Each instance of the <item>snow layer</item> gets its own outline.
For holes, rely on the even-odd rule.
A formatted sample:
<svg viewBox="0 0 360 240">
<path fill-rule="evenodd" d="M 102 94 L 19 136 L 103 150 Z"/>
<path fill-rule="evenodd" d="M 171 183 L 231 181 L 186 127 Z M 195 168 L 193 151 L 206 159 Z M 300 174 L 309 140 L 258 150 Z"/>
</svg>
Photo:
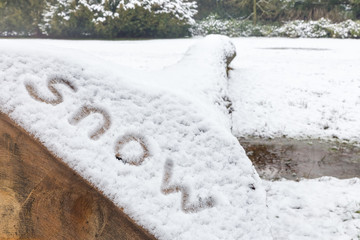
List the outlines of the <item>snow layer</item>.
<svg viewBox="0 0 360 240">
<path fill-rule="evenodd" d="M 360 58 L 358 54 L 360 47 L 358 40 L 302 39 L 277 39 L 240 38 L 232 40 L 236 47 L 238 54 L 232 64 L 233 69 L 229 82 L 229 90 L 230 98 L 233 102 L 232 125 L 234 135 L 238 137 L 246 137 L 253 136 L 271 138 L 284 136 L 298 139 L 317 138 L 329 140 L 340 139 L 341 141 L 348 140 L 355 143 L 360 141 Z M 303 179 L 299 182 L 288 181 L 264 182 L 267 187 L 267 203 L 269 207 L 268 215 L 272 228 L 271 232 L 274 239 L 285 240 L 310 240 L 314 239 L 333 240 L 357 240 L 360 236 L 360 183 L 359 178 L 344 180 L 326 177 L 318 179 L 308 180 Z"/>
<path fill-rule="evenodd" d="M 349 140 L 353 142 L 360 142 L 360 67 L 360 58 L 358 54 L 360 50 L 359 40 L 311 39 L 260 39 L 254 38 L 246 39 L 232 39 L 238 50 L 238 57 L 233 61 L 229 87 L 234 109 L 233 116 L 233 133 L 238 137 L 250 136 L 267 137 L 313 138 Z"/>
<path fill-rule="evenodd" d="M 130 72 L 137 70 L 152 72 L 154 70 L 161 70 L 168 66 L 174 65 L 180 61 L 184 56 L 189 47 L 196 43 L 198 39 L 191 38 L 187 39 L 155 40 L 143 40 L 121 41 L 102 41 L 96 40 L 78 41 L 44 40 L 22 40 L 30 45 L 35 44 L 41 44 L 41 46 L 49 49 L 56 48 L 66 49 L 66 51 L 73 51 L 80 52 L 98 61 L 102 61 L 111 62 L 112 66 L 116 65 L 122 67 L 130 68 Z"/>
<path fill-rule="evenodd" d="M 257 211 L 259 215 L 254 224 L 267 213 L 271 223 L 271 234 L 274 239 L 285 240 L 290 239 L 357 240 L 360 234 L 359 223 L 360 213 L 359 179 L 340 180 L 333 178 L 325 178 L 295 182 L 283 180 L 278 182 L 265 182 L 268 210 L 264 209 L 263 200 L 255 200 L 246 195 L 241 195 L 242 202 L 233 204 L 241 205 L 247 199 L 252 205 L 246 205 L 232 215 L 233 222 L 224 222 L 222 213 L 218 212 L 205 220 L 195 214 L 211 215 L 206 213 L 209 209 L 193 214 L 181 212 L 180 194 L 162 195 L 161 190 L 165 158 L 176 153 L 160 151 L 168 136 L 177 139 L 177 124 L 166 117 L 173 116 L 177 120 L 182 113 L 184 119 L 196 115 L 206 124 L 210 124 L 211 133 L 206 141 L 183 139 L 177 149 L 187 156 L 205 154 L 208 159 L 211 152 L 225 156 L 215 159 L 217 164 L 226 157 L 238 156 L 243 169 L 250 169 L 242 151 L 236 147 L 227 127 L 228 120 L 224 114 L 222 104 L 215 106 L 211 104 L 222 95 L 220 90 L 213 95 L 201 89 L 215 89 L 222 84 L 223 68 L 218 68 L 217 81 L 214 73 L 209 81 L 200 79 L 206 86 L 191 87 L 192 74 L 188 73 L 189 81 L 177 77 L 182 68 L 166 79 L 157 79 L 165 71 L 175 70 L 177 63 L 190 61 L 183 58 L 189 47 L 202 39 L 132 41 L 65 41 L 43 40 L 0 40 L 1 58 L 0 88 L 11 89 L 12 97 L 9 91 L 1 91 L 0 109 L 10 105 L 31 117 L 30 122 L 39 117 L 38 124 L 31 126 L 22 123 L 27 129 L 42 138 L 57 139 L 78 128 L 77 133 L 85 141 L 86 149 L 93 147 L 90 152 L 71 149 L 72 141 L 60 147 L 61 143 L 44 143 L 55 152 L 62 154 L 69 149 L 68 159 L 84 177 L 95 175 L 100 177 L 92 180 L 105 189 L 117 204 L 129 206 L 126 210 L 133 217 L 163 239 L 172 239 L 175 233 L 187 229 L 177 238 L 190 239 L 207 239 L 210 235 L 215 239 L 234 239 L 240 231 L 231 229 L 237 224 L 248 225 L 248 219 L 242 213 L 250 214 Z M 340 137 L 348 134 L 357 140 L 360 115 L 356 100 L 359 96 L 358 41 L 313 39 L 232 39 L 237 49 L 237 56 L 234 61 L 229 86 L 224 92 L 231 95 L 236 110 L 233 116 L 234 133 L 240 136 L 255 135 L 269 137 L 285 134 L 297 138 L 332 138 L 331 134 L 321 129 L 322 121 L 321 115 L 330 109 L 354 114 L 355 121 L 335 119 L 332 123 L 348 126 L 334 131 Z M 148 136 L 147 132 L 156 133 L 153 140 L 152 157 L 147 158 L 140 167 L 129 166 L 114 158 L 114 143 L 129 126 L 135 126 L 135 134 L 142 123 L 124 122 L 136 117 L 140 110 L 128 112 L 131 106 L 121 103 L 121 96 L 128 96 L 129 91 L 135 94 L 126 103 L 134 101 L 143 104 L 142 109 L 147 109 L 153 104 L 146 102 L 149 96 L 164 97 L 172 101 L 168 109 L 180 109 L 179 114 L 163 112 L 165 104 L 159 99 L 155 117 L 162 116 L 168 130 L 147 130 L 139 136 Z M 84 119 L 77 127 L 66 122 L 80 106 L 70 104 L 83 103 L 82 99 L 92 99 L 102 106 L 108 102 L 116 102 L 108 110 L 114 120 L 109 132 L 96 141 L 88 141 L 86 134 L 92 129 L 89 119 Z M 64 96 L 64 102 L 54 107 L 35 101 L 29 97 L 22 86 L 23 81 L 15 76 L 30 76 L 41 93 L 52 96 L 46 87 L 47 72 L 66 74 L 78 84 L 78 92 L 74 93 L 66 86 L 58 85 L 58 89 Z M 131 161 L 138 158 L 143 152 L 138 143 L 130 142 L 121 146 L 126 150 L 122 157 Z M 231 171 L 225 170 L 217 171 L 216 175 L 235 174 L 227 179 L 235 184 L 248 181 L 237 167 Z M 211 176 L 199 170 L 193 177 L 198 185 L 211 180 Z M 212 144 L 223 144 L 224 138 L 234 144 L 232 150 L 218 148 L 212 150 Z M 175 175 L 185 177 L 184 168 L 175 162 L 173 169 L 174 175 L 171 180 L 176 179 Z M 286 100 L 296 101 L 302 99 L 308 104 L 308 108 L 289 105 Z M 191 68 L 190 63 L 187 71 L 194 72 L 196 76 L 202 76 L 197 72 L 215 71 L 215 69 Z M 244 235 L 243 239 L 266 239 L 268 233 L 263 229 L 264 235 Z M 141 196 L 134 196 L 131 186 L 143 186 Z M 96 98 L 89 96 L 76 100 L 79 92 L 94 94 L 98 91 Z M 191 126 L 184 127 L 194 139 L 196 135 L 189 130 L 199 126 L 190 120 Z M 61 118 L 53 123 L 45 121 L 48 114 L 54 120 L 57 113 Z M 204 51 L 204 57 L 199 57 L 197 61 L 208 61 L 210 54 Z M 223 190 L 218 194 L 234 200 L 238 195 L 228 197 L 222 187 L 216 187 Z M 168 131 L 163 141 L 158 141 L 160 131 Z M 150 172 L 139 178 L 141 170 L 135 170 L 142 167 Z M 97 102 L 100 97 L 114 91 L 102 102 Z M 31 108 L 15 106 L 23 101 Z M 310 127 L 303 122 L 305 117 L 311 119 Z M 200 221 L 209 222 L 204 228 L 195 228 L 203 225 Z M 127 116 L 125 120 L 118 115 L 120 111 Z M 136 201 L 137 205 L 130 206 L 129 199 Z M 315 97 L 314 88 L 320 91 L 319 97 Z M 198 191 L 189 183 L 192 193 Z M 40 129 L 43 123 L 50 130 Z M 112 162 L 111 168 L 105 165 L 108 161 Z M 262 102 L 274 104 L 270 108 Z M 12 101 L 3 105 L 5 98 Z M 167 204 L 162 210 L 158 204 Z M 349 100 L 336 102 L 336 98 Z M 83 76 L 77 81 L 74 76 Z M 35 51 L 27 50 L 31 45 Z M 15 58 L 5 60 L 3 56 Z M 44 120 L 40 116 L 48 113 Z M 213 235 L 214 231 L 224 235 Z M 133 151 L 127 150 L 133 144 Z M 82 164 L 77 160 L 86 159 Z M 146 209 L 154 206 L 154 211 Z M 226 223 L 226 229 L 220 230 Z M 193 158 L 186 161 L 193 163 Z M 152 179 L 148 184 L 145 179 Z M 250 232 L 256 227 L 249 227 Z M 213 113 L 208 116 L 207 110 Z M 161 163 L 151 163 L 155 160 Z"/>
<path fill-rule="evenodd" d="M 228 39 L 213 36 L 197 43 L 176 66 L 156 72 L 133 70 L 78 50 L 49 46 L 49 41 L 26 41 L 0 40 L 0 110 L 6 113 L 37 138 L 49 149 L 97 187 L 136 221 L 160 239 L 271 239 L 266 216 L 265 191 L 257 174 L 242 148 L 231 134 L 221 97 L 226 85 L 224 57 L 234 49 Z M 196 82 L 207 85 L 203 88 L 189 86 Z M 177 194 L 174 189 L 183 192 Z M 130 150 L 127 155 L 123 150 Z"/>
<path fill-rule="evenodd" d="M 284 180 L 275 182 L 265 182 L 267 186 L 267 197 L 269 209 L 269 218 L 272 224 L 272 233 L 274 239 L 283 240 L 311 240 L 315 239 L 330 240 L 357 240 L 360 236 L 360 178 L 341 180 L 334 178 L 324 177 L 319 179 L 307 180 L 303 180 L 299 182 L 289 181 Z"/>
</svg>

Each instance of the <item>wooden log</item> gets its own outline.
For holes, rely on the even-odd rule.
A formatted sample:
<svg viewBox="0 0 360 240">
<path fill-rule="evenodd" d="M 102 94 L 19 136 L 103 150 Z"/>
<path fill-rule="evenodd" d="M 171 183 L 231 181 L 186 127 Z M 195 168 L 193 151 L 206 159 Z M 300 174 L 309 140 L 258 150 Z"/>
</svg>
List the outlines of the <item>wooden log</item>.
<svg viewBox="0 0 360 240">
<path fill-rule="evenodd" d="M 117 207 L 99 191 L 93 187 L 59 159 L 51 154 L 41 143 L 36 140 L 4 114 L 0 112 L 0 239 L 74 239 L 78 240 L 87 239 L 156 239 L 126 215 L 122 210 Z"/>
</svg>

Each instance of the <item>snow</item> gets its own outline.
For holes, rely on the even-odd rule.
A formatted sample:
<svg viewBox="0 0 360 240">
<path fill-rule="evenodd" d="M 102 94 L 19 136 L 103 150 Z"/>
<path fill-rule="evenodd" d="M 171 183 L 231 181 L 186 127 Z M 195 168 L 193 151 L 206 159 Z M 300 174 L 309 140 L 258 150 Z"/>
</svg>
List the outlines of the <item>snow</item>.
<svg viewBox="0 0 360 240">
<path fill-rule="evenodd" d="M 286 22 L 282 27 L 276 28 L 272 34 L 274 36 L 287 36 L 291 37 L 314 38 L 328 37 L 345 38 L 359 38 L 359 33 L 360 26 L 359 22 L 355 21 L 349 19 L 345 21 L 337 23 L 332 23 L 330 20 L 323 18 L 316 21 L 314 21 L 294 20 L 295 21 Z"/>
<path fill-rule="evenodd" d="M 235 49 L 227 38 L 211 36 L 203 40 L 196 40 L 194 45 L 175 66 L 156 71 L 132 69 L 96 56 L 102 52 L 90 47 L 84 51 L 74 49 L 79 42 L 35 40 L 0 40 L 0 109 L 37 138 L 49 149 L 103 192 L 132 218 L 160 239 L 271 239 L 266 213 L 265 190 L 254 168 L 229 128 L 229 118 L 225 112 L 221 97 L 226 86 L 225 57 Z M 106 42 L 114 49 L 130 42 Z M 191 83 L 207 84 L 203 89 L 198 86 L 190 88 Z M 136 48 L 147 48 L 138 41 Z"/>
<path fill-rule="evenodd" d="M 360 178 L 343 180 L 327 177 L 322 178 L 310 180 L 303 180 L 299 182 L 289 181 L 264 182 L 267 187 L 267 199 L 269 208 L 268 212 L 270 220 L 272 224 L 272 233 L 275 239 L 281 240 L 304 239 L 310 240 L 314 239 L 339 240 L 357 240 L 360 235 Z"/>
<path fill-rule="evenodd" d="M 232 40 L 237 50 L 237 56 L 230 66 L 235 69 L 231 72 L 229 83 L 229 96 L 233 103 L 232 124 L 232 133 L 238 137 L 261 137 L 266 138 L 283 137 L 299 139 L 321 139 L 331 141 L 348 141 L 352 143 L 359 143 L 360 120 L 360 77 L 359 73 L 360 59 L 358 55 L 360 48 L 358 40 L 312 39 L 280 39 L 238 38 Z M 324 177 L 319 179 L 305 180 L 298 182 L 284 180 L 271 182 L 265 181 L 267 192 L 268 217 L 271 223 L 271 231 L 274 239 L 284 240 L 293 239 L 298 240 L 309 239 L 357 240 L 360 236 L 360 183 L 359 178 L 341 180 L 334 178 Z"/>
<path fill-rule="evenodd" d="M 0 108 L 43 142 L 53 152 L 65 160 L 68 164 L 98 187 L 129 215 L 160 239 L 291 239 L 358 240 L 360 232 L 360 178 L 341 180 L 329 177 L 298 181 L 260 181 L 244 151 L 234 137 L 263 137 L 268 138 L 285 136 L 298 139 L 317 138 L 328 140 L 359 142 L 360 97 L 359 46 L 358 40 L 237 38 L 231 40 L 236 47 L 237 55 L 231 65 L 230 79 L 226 79 L 223 57 L 234 50 L 234 46 L 225 38 L 211 36 L 206 39 L 187 39 L 136 41 L 0 40 Z M 63 102 L 55 105 L 39 102 L 30 97 L 23 84 L 32 83 L 44 99 L 54 99 L 45 82 L 52 76 L 63 77 L 76 85 L 77 92 L 65 84 L 53 85 L 63 95 Z M 82 106 L 95 106 L 100 111 L 76 122 L 70 121 Z M 105 119 L 101 113 L 108 114 L 111 119 L 110 129 L 94 141 L 91 137 Z M 231 116 L 227 112 L 224 97 L 230 97 L 234 111 Z M 186 210 L 197 205 L 206 207 L 197 211 Z M 180 200 L 188 194 L 189 198 L 183 205 Z M 174 192 L 177 186 L 182 192 Z M 251 190 L 253 183 L 256 190 Z"/>
<path fill-rule="evenodd" d="M 30 41 L 31 44 L 41 44 L 41 46 L 49 49 L 58 48 L 65 49 L 69 52 L 75 51 L 79 52 L 97 60 L 111 62 L 112 66 L 116 65 L 128 68 L 128 69 L 146 71 L 161 70 L 168 66 L 174 65 L 180 61 L 189 47 L 196 43 L 197 39 L 190 39 L 155 40 L 112 41 L 100 41 L 96 40 L 86 41 L 70 41 L 48 40 L 38 40 Z"/>
<path fill-rule="evenodd" d="M 360 59 L 358 55 L 360 51 L 359 40 L 314 39 L 275 39 L 240 38 L 232 40 L 238 51 L 238 57 L 233 61 L 232 66 L 235 70 L 231 72 L 231 79 L 229 84 L 230 96 L 235 110 L 233 114 L 233 132 L 235 136 L 240 137 L 252 136 L 270 138 L 285 136 L 289 138 L 304 139 L 310 138 L 317 139 L 349 141 L 354 143 L 360 140 L 359 134 L 360 130 L 359 118 L 360 114 L 360 77 L 359 73 Z"/>
<path fill-rule="evenodd" d="M 126 143 L 122 146 L 120 148 L 118 151 L 119 154 L 124 162 L 129 163 L 133 163 L 136 165 L 140 165 L 143 160 L 143 157 L 145 153 L 145 151 L 140 143 L 134 139 Z"/>
<path fill-rule="evenodd" d="M 239 20 L 241 19 L 221 19 L 216 15 L 210 15 L 204 19 L 199 21 L 192 25 L 190 30 L 193 36 L 204 36 L 211 33 L 221 34 L 233 37 L 244 37 L 255 36 L 270 37 L 313 38 L 352 38 L 356 39 L 360 37 L 360 21 L 349 20 L 334 23 L 327 19 L 323 18 L 314 21 L 294 20 L 286 22 L 279 26 L 272 24 L 267 24 L 253 25 L 251 20 L 247 19 Z"/>
</svg>

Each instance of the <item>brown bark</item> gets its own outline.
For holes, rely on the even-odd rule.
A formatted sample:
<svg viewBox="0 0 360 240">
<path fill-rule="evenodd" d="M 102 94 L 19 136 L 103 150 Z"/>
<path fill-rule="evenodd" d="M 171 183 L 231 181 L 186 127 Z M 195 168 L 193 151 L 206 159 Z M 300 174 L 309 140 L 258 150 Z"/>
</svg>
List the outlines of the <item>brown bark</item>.
<svg viewBox="0 0 360 240">
<path fill-rule="evenodd" d="M 152 235 L 139 226 L 100 192 L 83 179 L 59 159 L 54 156 L 36 140 L 31 137 L 27 132 L 18 126 L 4 114 L 0 113 L 0 239 L 104 239 L 155 239 Z"/>
</svg>

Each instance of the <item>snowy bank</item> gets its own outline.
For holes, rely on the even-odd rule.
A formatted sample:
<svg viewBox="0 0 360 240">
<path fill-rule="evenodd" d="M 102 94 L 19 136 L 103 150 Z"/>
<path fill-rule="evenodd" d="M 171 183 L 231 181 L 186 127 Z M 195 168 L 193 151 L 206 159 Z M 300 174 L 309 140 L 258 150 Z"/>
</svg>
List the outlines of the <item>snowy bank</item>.
<svg viewBox="0 0 360 240">
<path fill-rule="evenodd" d="M 98 188 L 135 220 L 160 239 L 271 239 L 266 214 L 265 190 L 249 159 L 230 131 L 229 122 L 223 97 L 226 93 L 226 57 L 235 50 L 227 38 L 213 36 L 197 43 L 177 65 L 156 72 L 146 71 L 134 71 L 81 51 L 46 45 L 43 41 L 33 41 L 30 50 L 26 41 L 14 41 L 2 40 L 0 46 L 0 109 L 37 138 L 50 150 Z M 192 88 L 190 83 L 196 83 L 200 86 Z M 211 54 L 206 53 L 211 45 Z M 202 83 L 208 87 L 201 88 Z"/>
</svg>

